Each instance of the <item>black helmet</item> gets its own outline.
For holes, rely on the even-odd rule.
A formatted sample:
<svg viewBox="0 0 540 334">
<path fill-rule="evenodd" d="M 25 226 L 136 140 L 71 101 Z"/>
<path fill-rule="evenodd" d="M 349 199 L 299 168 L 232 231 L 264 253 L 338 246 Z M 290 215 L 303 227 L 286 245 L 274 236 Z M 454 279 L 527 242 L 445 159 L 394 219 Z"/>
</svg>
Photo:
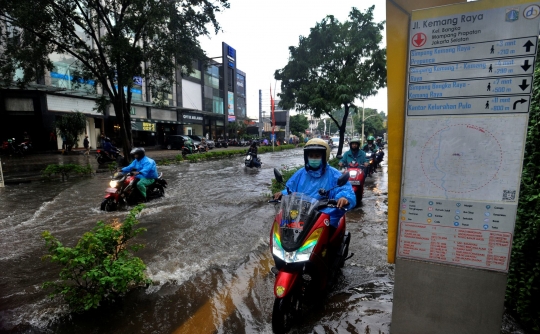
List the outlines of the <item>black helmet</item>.
<svg viewBox="0 0 540 334">
<path fill-rule="evenodd" d="M 140 147 L 136 147 L 131 150 L 130 154 L 134 156 L 136 153 L 138 156 L 137 160 L 141 160 L 144 156 L 145 158 L 145 152 L 144 148 Z"/>
<path fill-rule="evenodd" d="M 107 142 L 110 142 L 112 140 L 108 137 L 106 137 L 103 139 Z"/>
</svg>

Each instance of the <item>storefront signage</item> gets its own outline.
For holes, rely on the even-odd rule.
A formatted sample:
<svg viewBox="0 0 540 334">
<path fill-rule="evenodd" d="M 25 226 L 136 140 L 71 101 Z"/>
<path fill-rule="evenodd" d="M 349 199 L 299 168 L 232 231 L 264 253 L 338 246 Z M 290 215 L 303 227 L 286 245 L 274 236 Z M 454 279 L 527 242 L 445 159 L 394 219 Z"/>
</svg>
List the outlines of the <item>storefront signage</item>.
<svg viewBox="0 0 540 334">
<path fill-rule="evenodd" d="M 156 132 L 156 123 L 134 121 L 131 122 L 132 126 L 132 130 L 137 131 L 143 131 L 152 132 Z"/>
<path fill-rule="evenodd" d="M 202 123 L 203 119 L 203 116 L 194 114 L 184 113 L 182 117 L 183 117 L 184 122 L 193 123 Z"/>
<path fill-rule="evenodd" d="M 235 66 L 236 58 L 236 50 L 230 46 L 227 46 L 227 52 L 228 66 L 232 68 L 236 67 Z"/>
<path fill-rule="evenodd" d="M 506 272 L 509 265 L 519 192 L 526 130 L 531 99 L 539 20 L 536 4 L 519 5 L 448 15 L 448 8 L 432 9 L 429 16 L 419 11 L 413 13 L 409 40 L 408 95 L 406 111 L 404 163 L 399 217 L 398 257 Z"/>
</svg>

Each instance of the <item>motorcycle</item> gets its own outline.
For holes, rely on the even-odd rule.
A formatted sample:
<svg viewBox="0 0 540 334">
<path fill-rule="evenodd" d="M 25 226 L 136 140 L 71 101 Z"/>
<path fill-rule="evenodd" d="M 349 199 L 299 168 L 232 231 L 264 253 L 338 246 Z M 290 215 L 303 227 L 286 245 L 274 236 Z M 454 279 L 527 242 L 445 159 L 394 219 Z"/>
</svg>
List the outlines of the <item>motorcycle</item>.
<svg viewBox="0 0 540 334">
<path fill-rule="evenodd" d="M 220 147 L 227 148 L 228 146 L 228 145 L 227 141 L 226 141 L 222 139 L 218 139 L 215 144 L 216 144 L 216 148 L 222 148 Z"/>
<path fill-rule="evenodd" d="M 366 175 L 365 170 L 367 167 L 359 165 L 357 161 L 353 161 L 346 167 L 346 171 L 348 171 L 350 176 L 348 181 L 351 183 L 352 187 L 357 199 L 357 203 L 361 202 L 363 197 L 364 187 Z"/>
<path fill-rule="evenodd" d="M 103 150 L 97 150 L 96 152 L 96 156 L 95 156 L 99 165 L 102 165 L 109 162 L 120 162 L 123 160 L 123 156 L 119 153 L 122 152 L 117 148 L 113 148 L 113 153 L 109 154 L 107 154 L 107 152 Z"/>
<path fill-rule="evenodd" d="M 272 327 L 274 332 L 281 333 L 289 330 L 294 320 L 300 317 L 303 306 L 313 302 L 316 297 L 321 295 L 335 280 L 336 276 L 346 261 L 355 254 L 349 255 L 349 246 L 351 235 L 346 229 L 346 221 L 343 215 L 337 229 L 329 227 L 330 218 L 328 214 L 319 211 L 325 208 L 336 208 L 337 201 L 327 198 L 331 189 L 320 189 L 319 193 L 324 199 L 318 200 L 302 193 L 293 193 L 287 188 L 288 195 L 283 196 L 280 201 L 272 200 L 271 203 L 280 203 L 280 209 L 275 218 L 270 234 L 270 248 L 275 264 L 271 271 L 276 277 L 274 288 L 275 297 L 272 314 Z M 337 180 L 337 187 L 345 185 L 349 179 L 349 173 L 345 173 Z M 278 183 L 283 184 L 283 178 L 279 171 L 274 168 L 274 174 Z"/>
<path fill-rule="evenodd" d="M 251 168 L 255 167 L 256 168 L 261 168 L 261 162 L 260 158 L 254 156 L 256 155 L 252 154 L 254 153 L 248 152 L 245 158 L 245 167 Z"/>
<path fill-rule="evenodd" d="M 366 175 L 371 177 L 371 176 L 375 171 L 376 173 L 376 154 L 372 152 L 365 152 L 366 156 L 366 160 L 369 162 L 369 166 L 365 169 Z"/>
<path fill-rule="evenodd" d="M 136 187 L 138 180 L 133 173 L 128 173 L 116 172 L 109 184 L 109 188 L 106 189 L 106 194 L 101 204 L 100 209 L 108 212 L 117 210 L 119 206 L 126 205 L 135 205 L 144 199 Z M 167 186 L 167 181 L 162 178 L 162 172 L 155 181 L 155 182 L 147 187 L 147 200 L 155 199 L 164 196 L 164 190 Z"/>
</svg>

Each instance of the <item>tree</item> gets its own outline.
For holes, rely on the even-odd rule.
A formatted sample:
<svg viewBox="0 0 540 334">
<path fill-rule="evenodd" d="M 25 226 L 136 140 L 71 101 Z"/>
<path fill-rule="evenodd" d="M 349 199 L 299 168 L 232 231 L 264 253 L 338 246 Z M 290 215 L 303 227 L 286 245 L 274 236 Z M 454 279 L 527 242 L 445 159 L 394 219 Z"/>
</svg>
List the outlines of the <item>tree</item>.
<svg viewBox="0 0 540 334">
<path fill-rule="evenodd" d="M 384 120 L 381 115 L 382 111 L 381 113 L 377 113 L 377 109 L 365 108 L 364 114 L 365 118 L 364 129 L 364 135 L 382 136 L 385 131 L 383 120 Z M 362 118 L 361 111 L 359 111 L 357 116 L 356 114 L 353 120 L 355 125 L 355 129 L 359 132 L 361 132 L 362 124 Z"/>
<path fill-rule="evenodd" d="M 142 0 L 56 0 L 22 1 L 0 0 L 0 28 L 0 49 L 4 50 L 0 57 L 0 78 L 6 86 L 12 83 L 16 69 L 22 69 L 25 75 L 15 82 L 22 87 L 33 81 L 41 82 L 45 71 L 53 69 L 53 64 L 49 57 L 51 53 L 67 54 L 74 58 L 72 81 L 76 85 L 91 84 L 97 94 L 100 90 L 105 94 L 96 99 L 97 109 L 102 111 L 111 103 L 121 126 L 124 155 L 128 157 L 132 142 L 130 109 L 132 96 L 132 89 L 137 78 L 145 78 L 155 102 L 161 105 L 170 92 L 175 81 L 175 69 L 182 68 L 187 72 L 192 71 L 192 60 L 206 58 L 197 39 L 200 35 L 208 35 L 207 24 L 211 23 L 216 32 L 220 29 L 214 14 L 229 6 L 228 0 L 178 0 L 164 1 Z"/>
<path fill-rule="evenodd" d="M 306 129 L 309 127 L 309 123 L 307 118 L 306 116 L 301 114 L 297 114 L 290 117 L 289 124 L 290 132 L 295 135 L 299 137 L 304 134 Z"/>
<path fill-rule="evenodd" d="M 281 80 L 280 106 L 285 109 L 295 109 L 313 113 L 316 118 L 326 113 L 339 128 L 340 138 L 338 150 L 338 156 L 342 152 L 346 122 L 350 112 L 356 109 L 354 102 L 359 99 L 364 100 L 369 96 L 376 94 L 378 88 L 386 86 L 386 50 L 379 47 L 382 37 L 381 32 L 384 27 L 384 23 L 373 23 L 373 16 L 374 5 L 363 13 L 356 8 L 352 8 L 348 21 L 340 22 L 332 16 L 328 16 L 312 28 L 308 37 L 300 36 L 298 47 L 289 47 L 290 55 L 288 64 L 282 69 L 276 71 L 274 75 L 276 80 Z M 334 115 L 334 111 L 343 109 L 343 115 L 339 121 Z"/>
<path fill-rule="evenodd" d="M 63 116 L 55 122 L 55 126 L 58 135 L 62 138 L 66 145 L 65 149 L 69 152 L 74 145 L 78 142 L 78 137 L 83 134 L 86 128 L 86 119 L 85 115 L 79 112 L 74 112 Z"/>
</svg>

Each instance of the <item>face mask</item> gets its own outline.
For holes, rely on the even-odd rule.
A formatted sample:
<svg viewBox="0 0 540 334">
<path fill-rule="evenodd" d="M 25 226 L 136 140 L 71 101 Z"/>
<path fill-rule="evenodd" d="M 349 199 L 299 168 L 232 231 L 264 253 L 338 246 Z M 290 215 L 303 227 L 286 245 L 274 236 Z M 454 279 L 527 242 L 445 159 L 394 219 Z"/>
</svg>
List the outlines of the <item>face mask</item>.
<svg viewBox="0 0 540 334">
<path fill-rule="evenodd" d="M 321 165 L 322 161 L 322 159 L 308 159 L 308 163 L 310 167 L 314 169 L 318 169 Z"/>
</svg>

